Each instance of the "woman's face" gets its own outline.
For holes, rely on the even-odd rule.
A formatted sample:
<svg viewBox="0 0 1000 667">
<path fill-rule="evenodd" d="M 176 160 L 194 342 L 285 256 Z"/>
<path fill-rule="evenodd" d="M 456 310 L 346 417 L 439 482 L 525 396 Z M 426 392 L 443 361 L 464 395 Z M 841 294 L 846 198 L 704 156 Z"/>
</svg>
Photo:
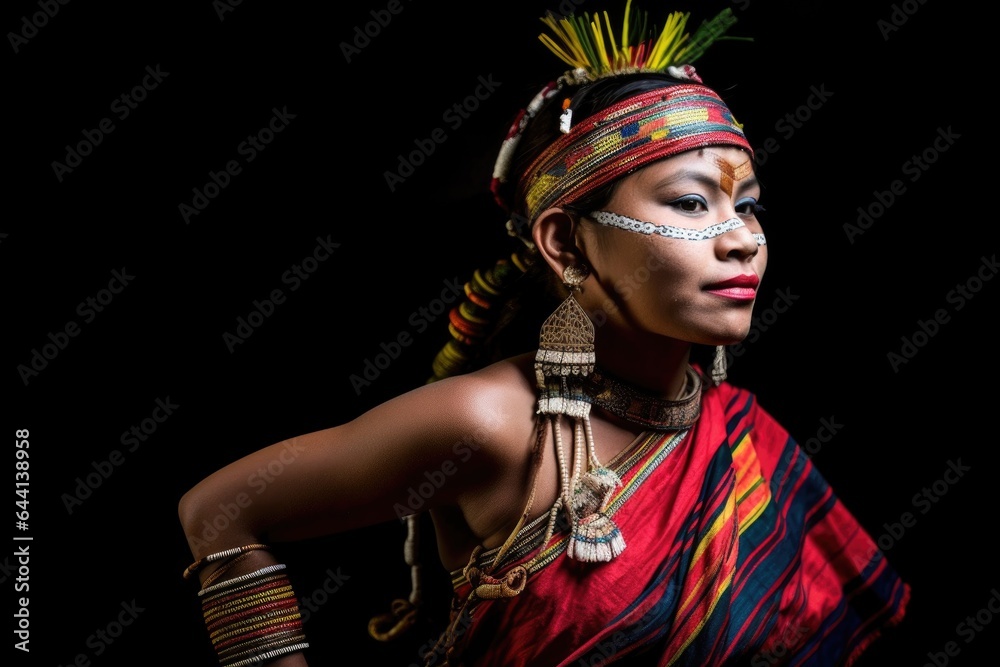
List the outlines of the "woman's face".
<svg viewBox="0 0 1000 667">
<path fill-rule="evenodd" d="M 714 147 L 694 150 L 651 164 L 623 179 L 602 211 L 631 219 L 605 215 L 585 215 L 581 231 L 594 278 L 600 282 L 605 302 L 609 296 L 617 308 L 607 319 L 634 329 L 705 345 L 733 344 L 748 334 L 757 288 L 766 268 L 767 252 L 755 213 L 760 191 L 749 155 L 736 147 Z M 612 226 L 608 222 L 637 227 L 637 220 L 658 226 L 654 233 L 648 234 Z M 610 310 L 591 301 L 589 307 Z"/>
</svg>

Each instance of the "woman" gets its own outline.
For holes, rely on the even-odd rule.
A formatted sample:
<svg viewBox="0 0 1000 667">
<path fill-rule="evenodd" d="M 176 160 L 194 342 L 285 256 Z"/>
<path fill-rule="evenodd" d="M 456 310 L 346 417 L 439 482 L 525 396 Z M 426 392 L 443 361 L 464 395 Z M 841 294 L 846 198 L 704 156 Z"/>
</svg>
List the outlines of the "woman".
<svg viewBox="0 0 1000 667">
<path fill-rule="evenodd" d="M 611 23 L 549 20 L 548 45 L 574 68 L 541 91 L 511 127 L 497 163 L 492 191 L 511 216 L 507 230 L 525 246 L 465 286 L 469 300 L 451 314 L 452 341 L 435 362 L 433 382 L 385 402 L 347 423 L 273 444 L 214 473 L 182 497 L 179 511 L 195 560 L 184 575 L 199 579 L 206 622 L 221 664 L 305 665 L 306 640 L 289 580 L 268 545 L 349 531 L 406 516 L 416 525 L 408 495 L 426 487 L 419 510 L 432 516 L 441 565 L 453 573 L 454 595 L 448 625 L 426 657 L 427 665 L 723 664 L 849 664 L 886 628 L 901 621 L 910 592 L 785 430 L 748 393 L 725 382 L 725 347 L 745 338 L 767 259 L 751 145 L 719 94 L 704 85 L 690 64 L 733 23 L 728 11 L 685 35 L 685 17 L 675 13 L 659 36 L 643 33 L 626 6 L 621 41 L 602 38 Z M 198 538 L 198 527 L 245 489 L 248 475 L 290 455 L 295 460 L 209 544 Z M 374 636 L 389 637 L 411 622 L 422 598 L 417 578 L 411 598 L 371 625 Z M 536 318 L 510 290 L 554 296 L 543 318 Z M 537 348 L 507 356 L 518 326 L 533 328 Z M 710 368 L 696 359 L 703 350 L 716 351 Z M 412 547 L 406 556 L 418 572 Z M 534 287 L 539 276 L 550 290 Z"/>
</svg>

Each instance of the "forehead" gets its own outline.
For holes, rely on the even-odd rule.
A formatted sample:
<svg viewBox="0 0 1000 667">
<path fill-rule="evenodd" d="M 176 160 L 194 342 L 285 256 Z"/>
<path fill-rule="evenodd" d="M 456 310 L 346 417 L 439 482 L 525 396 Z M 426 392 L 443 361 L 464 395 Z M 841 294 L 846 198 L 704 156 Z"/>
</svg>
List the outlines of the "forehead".
<svg viewBox="0 0 1000 667">
<path fill-rule="evenodd" d="M 744 191 L 757 185 L 752 159 L 748 153 L 738 148 L 729 146 L 715 146 L 695 149 L 649 164 L 622 179 L 616 191 L 623 194 L 630 191 L 636 194 L 643 190 L 658 190 L 675 187 L 687 187 L 697 185 L 717 188 L 728 196 L 732 196 L 735 190 Z"/>
</svg>

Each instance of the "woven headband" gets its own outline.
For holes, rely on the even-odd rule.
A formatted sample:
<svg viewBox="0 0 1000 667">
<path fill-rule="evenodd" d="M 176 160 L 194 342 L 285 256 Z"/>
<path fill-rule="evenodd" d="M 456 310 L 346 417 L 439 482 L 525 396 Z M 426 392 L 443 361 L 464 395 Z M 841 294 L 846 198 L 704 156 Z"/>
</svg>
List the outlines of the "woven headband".
<svg viewBox="0 0 1000 667">
<path fill-rule="evenodd" d="M 729 6 L 699 25 L 693 33 L 686 31 L 690 13 L 671 12 L 660 29 L 644 10 L 632 11 L 632 0 L 627 0 L 618 32 L 607 12 L 559 17 L 551 12 L 541 19 L 550 32 L 538 36 L 549 50 L 572 68 L 544 87 L 518 115 L 507 133 L 494 167 L 491 189 L 498 204 L 512 217 L 507 222 L 508 233 L 532 246 L 529 230 L 535 218 L 548 207 L 569 204 L 650 163 L 692 149 L 708 146 L 736 146 L 754 155 L 741 127 L 717 93 L 705 86 L 692 65 L 714 42 L 729 39 L 748 39 L 726 35 L 737 19 Z M 546 104 L 568 87 L 585 85 L 605 78 L 638 73 L 668 74 L 680 83 L 635 95 L 591 116 L 574 121 L 573 99 L 564 98 L 559 128 L 563 135 L 541 153 L 521 176 L 510 173 L 514 155 L 524 131 Z M 508 181 L 527 208 L 525 218 L 509 198 Z"/>
<path fill-rule="evenodd" d="M 532 222 L 543 210 L 577 200 L 650 163 L 689 150 L 709 146 L 729 145 L 744 149 L 752 156 L 753 151 L 742 129 L 718 94 L 706 86 L 693 83 L 675 85 L 646 92 L 626 99 L 580 122 L 546 149 L 529 167 L 519 183 L 519 191 L 526 203 L 528 217 Z"/>
</svg>

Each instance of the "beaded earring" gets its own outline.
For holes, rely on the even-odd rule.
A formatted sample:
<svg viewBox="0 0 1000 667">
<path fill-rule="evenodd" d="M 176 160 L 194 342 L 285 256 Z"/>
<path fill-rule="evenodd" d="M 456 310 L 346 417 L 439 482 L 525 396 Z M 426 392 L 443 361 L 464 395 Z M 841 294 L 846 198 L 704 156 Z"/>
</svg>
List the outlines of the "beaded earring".
<svg viewBox="0 0 1000 667">
<path fill-rule="evenodd" d="M 583 391 L 583 380 L 595 371 L 594 325 L 575 297 L 589 274 L 587 265 L 568 266 L 563 273 L 563 280 L 570 293 L 542 325 L 535 363 L 536 380 L 539 393 L 537 412 L 550 423 L 556 447 L 561 479 L 561 509 L 566 512 L 572 529 L 567 551 L 569 558 L 591 562 L 610 561 L 624 550 L 625 542 L 620 530 L 606 512 L 607 505 L 621 481 L 615 472 L 603 466 L 597 459 L 589 417 L 591 402 Z M 562 440 L 562 420 L 564 416 L 571 418 L 573 431 L 572 473 Z"/>
<path fill-rule="evenodd" d="M 711 375 L 714 385 L 719 386 L 727 377 L 726 350 L 725 346 L 719 345 L 716 348 Z"/>
</svg>

